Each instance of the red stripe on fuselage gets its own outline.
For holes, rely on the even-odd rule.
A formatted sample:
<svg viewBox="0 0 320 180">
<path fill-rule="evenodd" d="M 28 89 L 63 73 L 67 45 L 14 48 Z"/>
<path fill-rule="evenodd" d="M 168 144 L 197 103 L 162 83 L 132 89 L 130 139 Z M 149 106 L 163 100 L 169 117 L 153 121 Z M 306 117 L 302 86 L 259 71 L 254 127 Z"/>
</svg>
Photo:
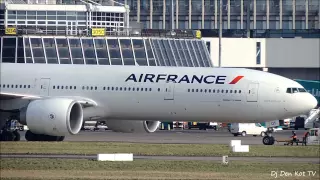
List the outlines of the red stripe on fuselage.
<svg viewBox="0 0 320 180">
<path fill-rule="evenodd" d="M 232 80 L 229 84 L 236 84 L 239 80 L 243 78 L 245 76 L 238 76 Z"/>
</svg>

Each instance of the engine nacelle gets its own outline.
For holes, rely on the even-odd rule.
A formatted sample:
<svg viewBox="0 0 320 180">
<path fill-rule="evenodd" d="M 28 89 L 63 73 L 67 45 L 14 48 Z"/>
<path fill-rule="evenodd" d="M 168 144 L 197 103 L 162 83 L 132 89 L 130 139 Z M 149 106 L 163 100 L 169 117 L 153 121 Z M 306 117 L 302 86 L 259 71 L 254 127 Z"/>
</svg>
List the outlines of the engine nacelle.
<svg viewBox="0 0 320 180">
<path fill-rule="evenodd" d="M 107 127 L 112 130 L 116 132 L 135 133 L 148 133 L 155 132 L 157 129 L 160 123 L 159 121 L 144 121 L 126 120 L 107 120 L 106 123 Z"/>
<path fill-rule="evenodd" d="M 42 134 L 54 136 L 64 136 L 69 134 L 73 135 L 78 133 L 81 129 L 83 121 L 83 110 L 81 104 L 74 100 L 65 98 L 49 98 L 51 99 L 35 100 L 30 102 L 26 109 L 20 112 L 20 120 L 22 124 L 26 124 L 30 130 L 34 133 L 38 134 Z"/>
</svg>

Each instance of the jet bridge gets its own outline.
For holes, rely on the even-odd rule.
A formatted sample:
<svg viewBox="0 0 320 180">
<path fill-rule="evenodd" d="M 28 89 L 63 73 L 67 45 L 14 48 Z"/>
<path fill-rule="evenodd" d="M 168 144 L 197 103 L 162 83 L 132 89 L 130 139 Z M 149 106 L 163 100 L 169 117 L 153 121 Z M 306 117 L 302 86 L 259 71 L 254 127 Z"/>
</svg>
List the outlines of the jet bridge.
<svg viewBox="0 0 320 180">
<path fill-rule="evenodd" d="M 307 128 L 313 128 L 317 126 L 318 128 L 320 125 L 320 108 L 316 109 L 313 109 L 311 110 L 307 119 L 305 119 L 305 123 L 304 127 Z"/>
</svg>

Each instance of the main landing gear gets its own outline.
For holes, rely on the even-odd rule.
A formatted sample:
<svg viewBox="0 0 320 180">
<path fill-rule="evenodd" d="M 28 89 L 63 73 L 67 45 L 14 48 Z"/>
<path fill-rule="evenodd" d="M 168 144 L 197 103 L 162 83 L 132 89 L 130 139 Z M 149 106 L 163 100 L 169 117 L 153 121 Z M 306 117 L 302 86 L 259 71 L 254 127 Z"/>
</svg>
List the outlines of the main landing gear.
<svg viewBox="0 0 320 180">
<path fill-rule="evenodd" d="M 272 128 L 268 128 L 268 129 L 265 134 L 265 135 L 262 140 L 263 144 L 266 145 L 274 145 L 275 141 L 275 138 L 272 136 L 273 130 Z"/>
<path fill-rule="evenodd" d="M 25 139 L 28 141 L 63 141 L 65 137 L 66 136 L 54 136 L 39 134 L 32 133 L 30 130 L 28 130 L 25 135 Z"/>
<path fill-rule="evenodd" d="M 20 141 L 19 124 L 17 120 L 11 119 L 13 120 L 7 120 L 4 126 L 0 131 L 0 141 Z"/>
</svg>

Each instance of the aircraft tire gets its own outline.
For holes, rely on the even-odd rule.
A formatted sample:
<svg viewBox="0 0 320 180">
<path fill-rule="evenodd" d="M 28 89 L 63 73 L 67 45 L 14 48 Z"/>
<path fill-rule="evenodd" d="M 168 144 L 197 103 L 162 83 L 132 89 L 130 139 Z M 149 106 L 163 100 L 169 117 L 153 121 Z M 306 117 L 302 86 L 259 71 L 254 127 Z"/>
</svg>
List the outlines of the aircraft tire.
<svg viewBox="0 0 320 180">
<path fill-rule="evenodd" d="M 14 141 L 15 135 L 14 136 L 13 132 L 7 131 L 3 131 L 1 137 L 3 138 L 0 140 L 5 141 Z"/>
<path fill-rule="evenodd" d="M 21 137 L 19 132 L 18 131 L 14 131 L 13 133 L 15 137 L 14 136 L 14 141 L 20 141 Z"/>
<path fill-rule="evenodd" d="M 267 134 L 265 132 L 261 132 L 261 137 L 263 137 Z"/>
<path fill-rule="evenodd" d="M 242 136 L 246 136 L 246 132 L 244 130 L 241 134 Z"/>
<path fill-rule="evenodd" d="M 273 145 L 275 141 L 274 137 L 270 136 L 272 137 L 268 136 L 265 136 L 262 141 L 263 141 L 263 144 L 266 145 Z"/>
</svg>

